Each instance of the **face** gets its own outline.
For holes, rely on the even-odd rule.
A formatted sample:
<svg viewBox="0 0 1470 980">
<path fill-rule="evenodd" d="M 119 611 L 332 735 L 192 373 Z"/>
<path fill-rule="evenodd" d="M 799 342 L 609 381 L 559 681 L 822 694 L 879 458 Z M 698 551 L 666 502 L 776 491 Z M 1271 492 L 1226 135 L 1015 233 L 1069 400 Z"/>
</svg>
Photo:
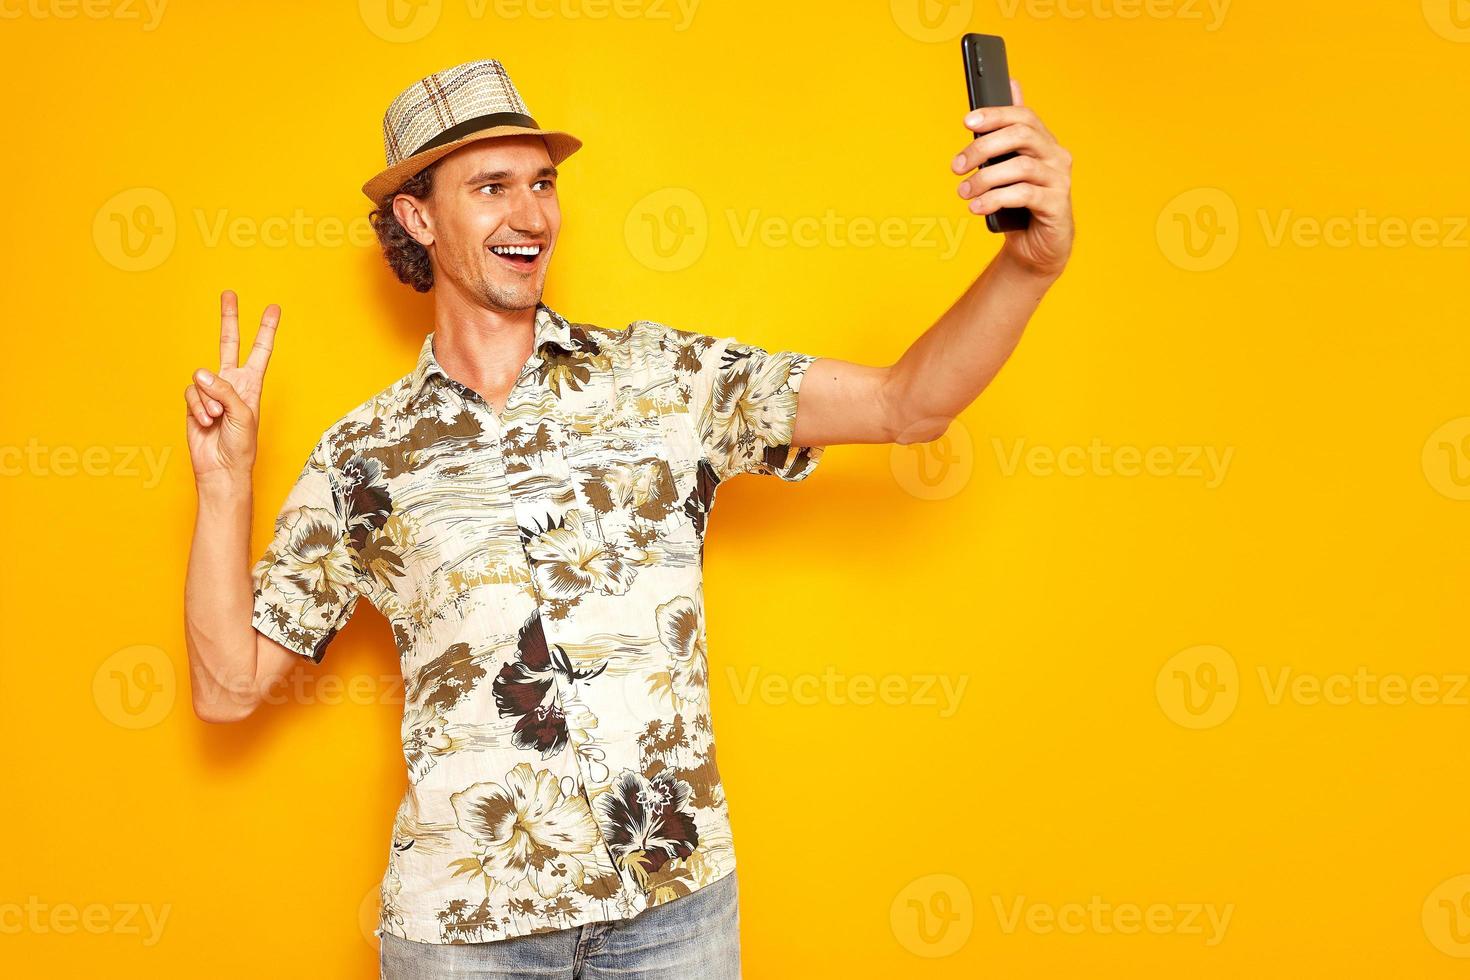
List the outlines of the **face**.
<svg viewBox="0 0 1470 980">
<path fill-rule="evenodd" d="M 435 169 L 431 196 L 423 201 L 403 194 L 394 202 L 395 212 L 406 229 L 429 251 L 434 268 L 436 290 L 446 288 L 460 292 L 467 301 L 501 311 L 517 311 L 536 306 L 542 296 L 546 274 L 561 223 L 554 168 L 541 137 L 520 135 L 475 141 L 442 158 Z"/>
</svg>

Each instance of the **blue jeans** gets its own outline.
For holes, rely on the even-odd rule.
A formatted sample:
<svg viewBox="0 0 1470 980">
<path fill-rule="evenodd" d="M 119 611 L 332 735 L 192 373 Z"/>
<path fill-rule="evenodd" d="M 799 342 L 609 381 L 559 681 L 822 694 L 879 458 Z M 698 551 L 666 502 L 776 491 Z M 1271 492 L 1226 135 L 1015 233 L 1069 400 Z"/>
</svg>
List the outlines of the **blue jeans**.
<svg viewBox="0 0 1470 980">
<path fill-rule="evenodd" d="M 472 944 L 429 944 L 412 942 L 386 932 L 381 937 L 381 980 L 439 980 L 450 977 L 471 980 L 509 980 L 513 978 L 539 978 L 569 980 L 740 980 L 738 885 L 734 869 L 723 878 L 675 900 L 643 910 L 631 919 L 591 923 L 556 931 Z"/>
</svg>

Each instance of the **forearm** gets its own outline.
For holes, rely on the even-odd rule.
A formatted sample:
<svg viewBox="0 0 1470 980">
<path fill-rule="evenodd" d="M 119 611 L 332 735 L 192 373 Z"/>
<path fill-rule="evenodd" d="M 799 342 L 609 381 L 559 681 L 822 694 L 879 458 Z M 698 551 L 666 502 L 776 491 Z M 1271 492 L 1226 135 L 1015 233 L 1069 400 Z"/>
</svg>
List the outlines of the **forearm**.
<svg viewBox="0 0 1470 980">
<path fill-rule="evenodd" d="M 895 429 L 921 441 L 938 437 L 947 425 L 983 391 L 1010 356 L 1043 296 L 1058 276 L 1032 271 L 1003 248 L 970 287 L 889 369 L 886 399 Z"/>
<path fill-rule="evenodd" d="M 253 595 L 249 558 L 252 494 L 249 481 L 199 485 L 198 507 L 185 582 L 185 631 L 196 715 L 208 720 L 229 721 L 249 715 L 258 701 L 256 680 L 258 672 L 256 635 L 251 622 Z"/>
</svg>

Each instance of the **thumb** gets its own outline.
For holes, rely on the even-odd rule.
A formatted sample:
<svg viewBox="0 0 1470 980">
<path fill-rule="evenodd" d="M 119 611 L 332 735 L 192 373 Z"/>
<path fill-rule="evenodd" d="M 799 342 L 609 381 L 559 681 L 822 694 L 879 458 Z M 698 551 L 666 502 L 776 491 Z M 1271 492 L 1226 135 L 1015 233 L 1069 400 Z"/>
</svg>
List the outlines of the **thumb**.
<svg viewBox="0 0 1470 980">
<path fill-rule="evenodd" d="M 1019 82 L 1014 79 L 1010 79 L 1010 85 L 1014 105 L 1024 105 L 1021 87 Z"/>
<path fill-rule="evenodd" d="M 221 403 L 227 418 L 238 423 L 248 423 L 251 417 L 248 407 L 236 390 L 228 381 L 209 371 L 201 368 L 195 374 L 195 381 L 203 391 Z"/>
</svg>

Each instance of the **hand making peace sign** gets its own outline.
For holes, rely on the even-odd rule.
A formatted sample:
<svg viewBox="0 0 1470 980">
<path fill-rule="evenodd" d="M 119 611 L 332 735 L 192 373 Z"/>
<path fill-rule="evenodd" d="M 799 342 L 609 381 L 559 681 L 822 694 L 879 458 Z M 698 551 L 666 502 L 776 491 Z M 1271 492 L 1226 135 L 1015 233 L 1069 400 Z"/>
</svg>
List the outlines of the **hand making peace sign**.
<svg viewBox="0 0 1470 980">
<path fill-rule="evenodd" d="M 275 303 L 265 309 L 250 354 L 243 365 L 238 363 L 240 338 L 236 294 L 228 289 L 221 294 L 220 363 L 217 373 L 201 368 L 194 372 L 194 382 L 186 386 L 187 418 L 187 439 L 196 481 L 249 481 L 256 453 L 259 408 L 265 370 L 268 364 L 281 311 Z"/>
</svg>

